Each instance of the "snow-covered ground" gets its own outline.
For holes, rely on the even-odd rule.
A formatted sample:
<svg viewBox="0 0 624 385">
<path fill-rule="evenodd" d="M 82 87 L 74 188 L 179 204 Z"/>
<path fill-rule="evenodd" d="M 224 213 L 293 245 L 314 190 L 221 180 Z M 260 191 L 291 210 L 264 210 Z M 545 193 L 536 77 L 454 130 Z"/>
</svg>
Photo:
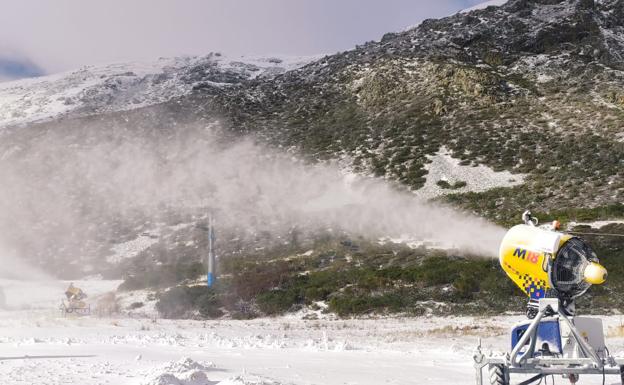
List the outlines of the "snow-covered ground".
<svg viewBox="0 0 624 385">
<path fill-rule="evenodd" d="M 595 229 L 599 229 L 605 226 L 612 224 L 624 224 L 624 220 L 599 220 L 601 221 L 583 222 L 578 222 L 572 221 L 568 223 L 568 229 L 570 229 L 576 226 L 589 226 Z"/>
<path fill-rule="evenodd" d="M 101 112 L 128 110 L 161 103 L 186 94 L 199 82 L 220 86 L 245 79 L 250 79 L 260 76 L 272 76 L 298 68 L 320 57 L 279 56 L 259 57 L 228 57 L 218 54 L 210 54 L 205 56 L 195 57 L 162 58 L 152 62 L 136 62 L 84 67 L 74 71 L 35 78 L 0 83 L 0 128 L 12 125 L 18 125 L 60 117 L 70 113 L 87 114 Z"/>
<path fill-rule="evenodd" d="M 51 311 L 0 311 L 0 376 L 3 384 L 54 384 L 177 385 L 288 384 L 305 385 L 454 384 L 472 384 L 474 376 L 471 357 L 478 337 L 483 337 L 484 348 L 502 352 L 507 346 L 506 328 L 521 318 L 517 316 L 489 318 L 460 317 L 446 318 L 404 318 L 349 320 L 304 320 L 292 317 L 246 321 L 180 321 L 124 318 L 63 318 Z M 624 339 L 620 338 L 622 319 L 608 316 L 606 326 L 610 334 L 609 344 L 613 352 L 622 352 Z M 602 379 L 588 376 L 581 379 L 581 384 L 600 384 Z M 607 383 L 619 383 L 615 377 L 607 379 Z"/>
<path fill-rule="evenodd" d="M 310 311 L 272 319 L 199 321 L 158 319 L 155 313 L 125 312 L 123 316 L 62 316 L 56 306 L 68 282 L 40 284 L 5 280 L 1 282 L 11 310 L 0 310 L 0 377 L 6 385 L 56 384 L 96 385 L 336 385 L 423 384 L 440 385 L 473 384 L 472 355 L 478 339 L 483 338 L 484 351 L 504 351 L 508 346 L 507 328 L 524 317 L 520 316 L 481 317 L 342 319 Z M 624 355 L 624 319 L 620 316 L 604 317 L 610 350 L 617 355 Z M 73 282 L 88 293 L 90 298 L 100 298 L 118 285 L 119 281 L 88 280 Z M 117 295 L 124 310 L 131 301 L 145 301 L 142 292 Z M 36 299 L 30 307 L 13 306 L 22 302 L 24 294 Z M 586 376 L 580 384 L 600 384 L 602 378 Z M 606 383 L 619 383 L 615 377 Z"/>
<path fill-rule="evenodd" d="M 310 319 L 311 312 L 302 312 L 279 318 L 248 320 L 218 320 L 212 321 L 166 320 L 129 313 L 123 316 L 98 317 L 94 315 L 85 317 L 62 316 L 55 305 L 68 282 L 43 285 L 3 281 L 8 302 L 26 292 L 42 291 L 33 307 L 0 311 L 0 377 L 6 385 L 57 384 L 93 385 L 98 384 L 131 385 L 348 385 L 411 384 L 452 385 L 473 383 L 472 355 L 478 339 L 482 338 L 485 351 L 504 351 L 508 346 L 507 328 L 524 317 L 520 316 L 480 317 L 347 319 L 343 320 L 317 313 L 318 319 Z M 624 355 L 624 319 L 620 316 L 604 317 L 610 350 L 617 355 Z M 74 282 L 95 299 L 117 286 L 118 281 L 91 280 Z M 599 384 L 603 378 L 585 376 L 580 384 Z M 607 383 L 619 383 L 617 378 L 608 378 Z M 124 299 L 125 303 L 133 300 L 135 293 Z"/>
<path fill-rule="evenodd" d="M 415 193 L 417 196 L 428 199 L 451 193 L 481 192 L 498 187 L 507 187 L 522 184 L 526 175 L 520 174 L 513 174 L 507 171 L 495 171 L 489 167 L 482 165 L 473 166 L 460 164 L 461 160 L 451 156 L 449 150 L 442 147 L 437 154 L 428 158 L 432 161 L 425 166 L 428 172 L 424 186 Z M 451 186 L 455 187 L 457 182 L 465 182 L 465 186 L 457 188 L 442 188 L 437 183 L 441 181 L 447 182 Z"/>
</svg>

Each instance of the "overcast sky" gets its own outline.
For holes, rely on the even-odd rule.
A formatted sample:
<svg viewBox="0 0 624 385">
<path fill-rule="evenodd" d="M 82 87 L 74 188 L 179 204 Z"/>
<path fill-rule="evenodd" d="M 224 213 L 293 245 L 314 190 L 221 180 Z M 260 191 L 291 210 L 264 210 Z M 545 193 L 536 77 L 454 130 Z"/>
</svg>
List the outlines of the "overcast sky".
<svg viewBox="0 0 624 385">
<path fill-rule="evenodd" d="M 386 32 L 400 30 L 418 23 L 426 18 L 441 17 L 478 3 L 483 0 L 52 0 L 0 0 L 0 62 L 3 57 L 20 57 L 29 59 L 48 73 L 78 68 L 82 65 L 137 60 L 146 60 L 168 56 L 205 54 L 213 50 L 230 55 L 277 54 L 306 55 L 335 52 L 352 48 L 356 44 L 379 38 Z"/>
</svg>

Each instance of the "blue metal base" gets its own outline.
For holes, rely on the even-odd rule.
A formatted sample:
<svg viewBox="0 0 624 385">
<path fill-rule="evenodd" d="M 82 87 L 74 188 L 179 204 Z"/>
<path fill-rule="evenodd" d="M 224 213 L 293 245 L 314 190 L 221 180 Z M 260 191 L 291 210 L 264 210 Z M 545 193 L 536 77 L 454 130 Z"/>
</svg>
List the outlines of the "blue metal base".
<svg viewBox="0 0 624 385">
<path fill-rule="evenodd" d="M 542 320 L 539 324 L 537 334 L 536 350 L 540 350 L 547 345 L 549 352 L 554 353 L 561 354 L 563 350 L 562 345 L 559 321 L 557 318 L 551 319 Z M 511 335 L 512 350 L 513 350 L 530 324 L 530 320 L 513 328 Z"/>
</svg>

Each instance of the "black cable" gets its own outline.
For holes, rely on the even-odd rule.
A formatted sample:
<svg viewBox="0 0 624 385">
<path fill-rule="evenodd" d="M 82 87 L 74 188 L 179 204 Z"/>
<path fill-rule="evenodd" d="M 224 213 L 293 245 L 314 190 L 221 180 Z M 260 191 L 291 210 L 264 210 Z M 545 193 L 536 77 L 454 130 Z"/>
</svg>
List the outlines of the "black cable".
<svg viewBox="0 0 624 385">
<path fill-rule="evenodd" d="M 602 385 L 605 385 L 605 367 L 603 364 L 602 373 L 603 378 L 602 382 Z M 608 347 L 605 346 L 605 350 L 607 355 L 607 357 L 609 357 L 611 356 Z"/>
<path fill-rule="evenodd" d="M 579 232 L 575 232 L 567 231 L 566 233 L 574 235 L 583 235 L 598 236 L 617 237 L 624 237 L 624 234 L 603 233 L 593 233 Z"/>
<path fill-rule="evenodd" d="M 526 380 L 519 383 L 518 385 L 527 385 L 531 384 L 539 379 L 541 381 L 536 385 L 539 385 L 541 382 L 546 376 L 541 374 L 538 374 Z"/>
</svg>

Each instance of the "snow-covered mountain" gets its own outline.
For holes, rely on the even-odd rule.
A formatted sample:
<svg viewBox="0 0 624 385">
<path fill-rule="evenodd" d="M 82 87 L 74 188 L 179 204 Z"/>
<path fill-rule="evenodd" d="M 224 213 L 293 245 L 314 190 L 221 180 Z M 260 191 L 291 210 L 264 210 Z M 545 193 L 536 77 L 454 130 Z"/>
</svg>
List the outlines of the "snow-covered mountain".
<svg viewBox="0 0 624 385">
<path fill-rule="evenodd" d="M 318 57 L 294 57 L 282 56 L 229 58 L 217 53 L 212 53 L 205 56 L 195 57 L 162 58 L 152 62 L 142 62 L 124 63 L 96 66 L 86 66 L 78 70 L 47 76 L 0 83 L 0 128 L 12 125 L 18 125 L 61 117 L 69 114 L 86 115 L 115 111 L 124 111 L 161 103 L 186 94 L 199 85 L 221 87 L 225 87 L 259 77 L 271 77 L 302 66 Z"/>
</svg>

